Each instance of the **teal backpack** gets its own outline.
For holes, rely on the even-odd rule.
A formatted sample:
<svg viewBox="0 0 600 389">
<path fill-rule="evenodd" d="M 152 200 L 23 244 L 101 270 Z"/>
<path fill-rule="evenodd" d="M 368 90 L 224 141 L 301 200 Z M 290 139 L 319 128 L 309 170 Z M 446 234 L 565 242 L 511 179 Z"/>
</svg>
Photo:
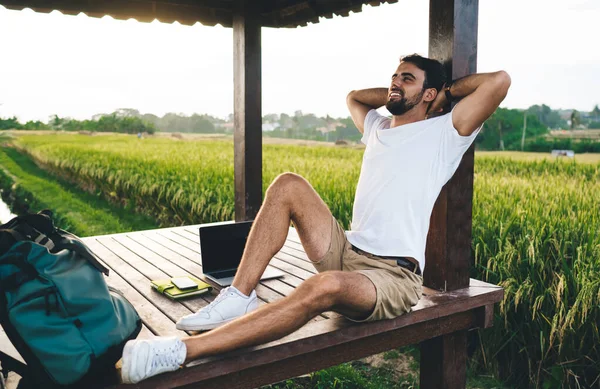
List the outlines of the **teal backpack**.
<svg viewBox="0 0 600 389">
<path fill-rule="evenodd" d="M 105 378 L 120 358 L 125 342 L 136 337 L 141 329 L 141 321 L 136 311 L 123 295 L 108 287 L 104 278 L 109 272 L 77 236 L 54 227 L 49 210 L 38 213 L 17 217 L 0 227 L 0 322 L 10 340 L 26 362 L 27 367 L 0 351 L 0 358 L 4 371 L 11 370 L 22 376 L 20 387 L 93 387 L 99 380 Z"/>
</svg>

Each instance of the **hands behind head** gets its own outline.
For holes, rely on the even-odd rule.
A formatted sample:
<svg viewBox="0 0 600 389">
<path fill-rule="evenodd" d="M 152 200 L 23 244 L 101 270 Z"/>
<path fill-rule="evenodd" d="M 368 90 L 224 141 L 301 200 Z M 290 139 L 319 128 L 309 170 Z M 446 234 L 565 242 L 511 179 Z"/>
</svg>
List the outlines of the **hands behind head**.
<svg viewBox="0 0 600 389">
<path fill-rule="evenodd" d="M 447 100 L 445 95 L 442 90 L 437 93 L 435 100 L 431 102 L 428 110 L 426 113 L 426 117 L 427 119 L 442 115 L 443 114 L 443 110 L 448 101 Z"/>
</svg>

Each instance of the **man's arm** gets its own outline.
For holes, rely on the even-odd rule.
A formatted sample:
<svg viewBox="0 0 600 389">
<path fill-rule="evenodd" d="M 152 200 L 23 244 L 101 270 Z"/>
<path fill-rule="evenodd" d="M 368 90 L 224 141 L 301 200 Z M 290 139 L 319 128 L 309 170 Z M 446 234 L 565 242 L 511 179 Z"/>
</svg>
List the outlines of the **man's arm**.
<svg viewBox="0 0 600 389">
<path fill-rule="evenodd" d="M 468 136 L 481 126 L 486 119 L 491 116 L 506 96 L 511 83 L 510 77 L 504 70 L 499 72 L 489 73 L 473 74 L 457 80 L 451 85 L 450 92 L 453 98 L 457 99 L 462 98 L 456 105 L 453 112 L 453 124 L 461 136 Z M 436 112 L 446 105 L 447 101 L 444 90 L 441 90 L 436 99 L 430 108 L 429 112 Z"/>
<path fill-rule="evenodd" d="M 388 91 L 388 88 L 372 88 L 363 90 L 351 91 L 347 97 L 347 104 L 353 121 L 361 133 L 364 133 L 364 123 L 366 115 L 370 110 L 379 108 L 386 104 Z"/>
</svg>

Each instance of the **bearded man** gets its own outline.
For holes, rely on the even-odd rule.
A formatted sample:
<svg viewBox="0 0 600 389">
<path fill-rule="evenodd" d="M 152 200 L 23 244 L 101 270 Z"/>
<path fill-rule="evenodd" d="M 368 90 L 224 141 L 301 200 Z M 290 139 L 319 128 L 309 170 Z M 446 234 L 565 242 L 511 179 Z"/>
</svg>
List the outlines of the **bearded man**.
<svg viewBox="0 0 600 389">
<path fill-rule="evenodd" d="M 352 91 L 347 98 L 348 109 L 366 147 L 355 197 L 351 229 L 345 232 L 308 181 L 296 174 L 286 173 L 277 177 L 267 190 L 263 204 L 253 224 L 240 265 L 231 287 L 225 288 L 210 305 L 177 321 L 177 328 L 183 330 L 214 330 L 184 339 L 162 338 L 129 341 L 123 350 L 122 382 L 134 383 L 154 375 L 175 370 L 191 360 L 268 342 L 288 335 L 322 312 L 335 311 L 354 321 L 390 319 L 407 312 L 417 303 L 422 293 L 422 273 L 425 269 L 425 248 L 431 212 L 440 190 L 456 171 L 463 155 L 475 139 L 485 121 L 504 99 L 510 86 L 510 78 L 505 71 L 472 75 L 447 83 L 442 63 L 417 55 L 402 57 L 389 87 Z M 294 225 L 305 251 L 319 273 L 300 284 L 288 297 L 259 308 L 254 290 L 271 258 L 283 247 L 291 221 Z M 438 117 L 442 108 L 453 100 L 459 100 L 450 113 Z M 393 116 L 388 119 L 375 111 L 384 105 Z"/>
</svg>

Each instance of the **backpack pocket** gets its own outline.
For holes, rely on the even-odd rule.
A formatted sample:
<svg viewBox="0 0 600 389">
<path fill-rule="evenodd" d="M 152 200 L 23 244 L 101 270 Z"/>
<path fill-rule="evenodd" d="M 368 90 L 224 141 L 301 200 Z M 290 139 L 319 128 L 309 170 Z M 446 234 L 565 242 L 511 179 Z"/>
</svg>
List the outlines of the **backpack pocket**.
<svg viewBox="0 0 600 389">
<path fill-rule="evenodd" d="M 20 298 L 13 303 L 8 305 L 8 318 L 13 326 L 22 338 L 27 340 L 28 347 L 37 358 L 50 377 L 57 383 L 63 385 L 75 382 L 88 371 L 93 351 L 87 341 L 82 335 L 78 326 L 77 320 L 67 315 L 55 285 L 50 285 Z"/>
</svg>

